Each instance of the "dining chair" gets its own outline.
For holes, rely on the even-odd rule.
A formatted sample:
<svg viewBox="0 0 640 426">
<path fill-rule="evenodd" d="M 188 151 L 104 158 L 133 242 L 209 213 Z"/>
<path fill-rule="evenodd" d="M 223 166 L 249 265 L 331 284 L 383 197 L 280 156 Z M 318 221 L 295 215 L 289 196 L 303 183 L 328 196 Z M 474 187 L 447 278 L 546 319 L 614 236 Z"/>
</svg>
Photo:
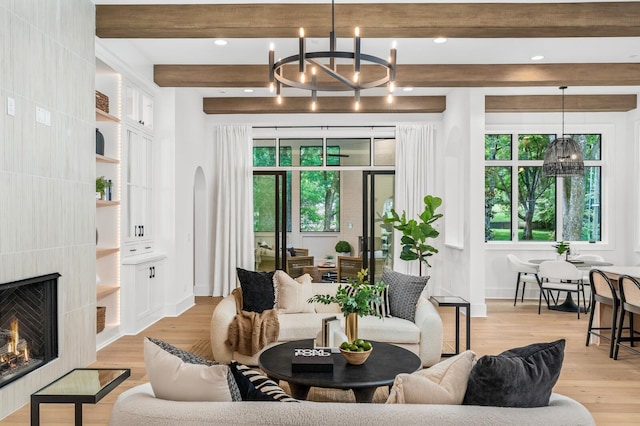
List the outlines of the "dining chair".
<svg viewBox="0 0 640 426">
<path fill-rule="evenodd" d="M 583 296 L 583 303 L 586 311 L 586 302 L 584 299 L 584 285 L 582 280 L 583 274 L 572 264 L 563 260 L 553 260 L 540 263 L 538 275 L 540 279 L 541 293 L 539 297 L 539 303 L 538 314 L 540 314 L 541 308 L 542 293 L 546 291 L 548 297 L 552 297 L 551 291 L 567 292 L 567 302 L 572 301 L 569 297 L 571 293 L 577 293 L 577 308 L 576 308 L 578 319 L 580 318 L 580 292 Z M 555 306 L 558 306 L 559 297 L 555 302 Z"/>
<path fill-rule="evenodd" d="M 621 346 L 640 354 L 640 351 L 634 348 L 635 338 L 635 334 L 640 334 L 634 330 L 634 315 L 640 315 L 640 284 L 637 279 L 628 275 L 619 275 L 618 282 L 621 311 L 617 329 L 616 342 L 613 359 L 617 361 L 619 349 Z M 624 327 L 625 316 L 629 313 L 628 327 L 629 333 L 629 337 L 622 337 L 622 331 Z M 629 342 L 629 345 L 623 345 L 622 342 Z"/>
<path fill-rule="evenodd" d="M 361 257 L 338 256 L 337 269 L 337 280 L 339 283 L 348 281 L 348 279 L 352 279 L 357 280 L 357 273 L 362 270 L 363 266 L 363 261 Z"/>
<path fill-rule="evenodd" d="M 526 285 L 528 283 L 532 284 L 535 283 L 540 288 L 540 283 L 538 275 L 539 265 L 524 261 L 512 254 L 507 255 L 508 264 L 510 271 L 517 273 L 515 294 L 514 301 L 514 306 L 516 306 L 520 284 L 522 284 L 521 302 L 523 302 Z M 546 294 L 544 299 L 548 302 Z"/>
<path fill-rule="evenodd" d="M 586 346 L 589 346 L 591 335 L 610 340 L 609 358 L 613 358 L 616 338 L 616 327 L 619 305 L 619 301 L 614 287 L 607 275 L 603 272 L 596 269 L 589 270 L 589 283 L 591 290 L 590 312 L 586 340 Z M 611 306 L 612 310 L 612 317 L 610 326 L 604 327 L 593 327 L 594 316 L 597 304 Z M 602 330 L 610 330 L 609 336 L 601 333 Z"/>
<path fill-rule="evenodd" d="M 575 261 L 593 261 L 604 262 L 605 260 L 602 256 L 595 254 L 585 254 L 581 255 L 577 255 L 572 257 L 571 259 Z M 583 269 L 583 282 L 588 283 L 590 279 L 590 274 L 589 276 L 590 271 L 589 269 L 585 269 L 584 271 Z"/>
<path fill-rule="evenodd" d="M 304 274 L 304 266 L 314 266 L 314 256 L 296 256 L 294 257 L 287 257 L 286 262 L 287 272 L 292 278 L 296 278 Z"/>
</svg>

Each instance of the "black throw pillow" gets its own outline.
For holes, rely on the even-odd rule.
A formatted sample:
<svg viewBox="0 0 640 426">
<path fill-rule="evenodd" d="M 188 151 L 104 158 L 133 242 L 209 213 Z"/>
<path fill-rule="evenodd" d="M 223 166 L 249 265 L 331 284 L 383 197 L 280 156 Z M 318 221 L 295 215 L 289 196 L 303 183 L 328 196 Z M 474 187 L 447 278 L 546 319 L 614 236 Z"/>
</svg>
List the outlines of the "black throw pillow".
<svg viewBox="0 0 640 426">
<path fill-rule="evenodd" d="M 550 343 L 538 343 L 519 348 L 510 349 L 496 356 L 484 356 L 479 359 L 471 371 L 463 404 L 468 405 L 527 408 L 548 406 L 550 396 L 553 388 L 559 377 L 563 361 L 565 342 L 564 338 Z"/>
<path fill-rule="evenodd" d="M 290 256 L 295 257 L 296 255 L 295 249 L 293 247 L 289 247 L 288 249 L 287 247 L 287 250 Z"/>
<path fill-rule="evenodd" d="M 275 271 L 267 272 L 263 272 L 249 271 L 237 267 L 237 274 L 241 285 L 243 304 L 243 311 L 262 313 L 264 310 L 273 309 L 275 305 L 275 295 L 273 277 Z"/>
</svg>

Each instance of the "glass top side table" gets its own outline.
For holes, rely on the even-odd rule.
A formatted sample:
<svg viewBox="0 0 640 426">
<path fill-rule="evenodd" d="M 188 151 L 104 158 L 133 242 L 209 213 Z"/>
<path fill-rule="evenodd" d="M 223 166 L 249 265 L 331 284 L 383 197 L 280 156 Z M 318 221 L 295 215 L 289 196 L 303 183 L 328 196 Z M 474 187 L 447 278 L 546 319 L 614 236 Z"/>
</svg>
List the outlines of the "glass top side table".
<svg viewBox="0 0 640 426">
<path fill-rule="evenodd" d="M 75 403 L 75 426 L 82 425 L 82 404 L 87 403 L 95 404 L 131 375 L 129 369 L 82 368 L 73 370 L 31 395 L 31 425 L 36 426 L 40 425 L 40 415 L 39 404 L 44 403 Z"/>
<path fill-rule="evenodd" d="M 470 303 L 461 297 L 455 296 L 431 296 L 430 299 L 437 307 L 455 307 L 456 312 L 455 315 L 455 353 L 443 353 L 442 356 L 445 357 L 452 356 L 460 353 L 460 308 L 462 307 L 466 309 L 466 350 L 470 350 L 470 339 L 471 335 L 470 322 Z"/>
</svg>

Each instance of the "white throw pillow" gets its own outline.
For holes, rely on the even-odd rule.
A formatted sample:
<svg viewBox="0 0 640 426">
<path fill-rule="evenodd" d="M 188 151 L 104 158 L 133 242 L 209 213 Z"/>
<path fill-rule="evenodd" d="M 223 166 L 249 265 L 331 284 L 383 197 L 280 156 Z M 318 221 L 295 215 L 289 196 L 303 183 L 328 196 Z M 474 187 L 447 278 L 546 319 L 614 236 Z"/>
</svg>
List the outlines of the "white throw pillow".
<svg viewBox="0 0 640 426">
<path fill-rule="evenodd" d="M 171 354 L 145 337 L 144 344 L 144 355 L 146 368 L 151 386 L 156 397 L 161 399 L 179 401 L 233 401 L 229 388 L 227 377 L 229 370 L 228 365 L 203 365 L 186 363 L 176 356 Z"/>
<path fill-rule="evenodd" d="M 273 280 L 278 295 L 276 305 L 279 313 L 315 313 L 314 303 L 307 303 L 307 300 L 313 296 L 312 285 L 312 279 L 310 275 L 306 274 L 294 279 L 285 272 L 281 270 L 277 270 L 274 274 Z"/>
<path fill-rule="evenodd" d="M 472 351 L 466 351 L 433 366 L 410 374 L 397 374 L 389 396 L 386 402 L 391 403 L 461 405 L 462 404 L 471 370 L 476 361 L 476 354 Z"/>
</svg>

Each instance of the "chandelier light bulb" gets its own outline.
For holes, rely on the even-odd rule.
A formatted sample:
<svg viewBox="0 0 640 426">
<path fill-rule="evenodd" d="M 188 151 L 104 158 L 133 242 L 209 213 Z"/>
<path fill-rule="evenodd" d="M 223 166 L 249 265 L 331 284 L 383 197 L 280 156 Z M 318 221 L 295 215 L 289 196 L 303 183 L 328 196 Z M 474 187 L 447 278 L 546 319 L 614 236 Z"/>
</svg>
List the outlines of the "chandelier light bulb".
<svg viewBox="0 0 640 426">
<path fill-rule="evenodd" d="M 359 27 L 356 27 L 355 30 L 355 37 L 359 37 L 360 36 L 360 32 Z"/>
<path fill-rule="evenodd" d="M 272 51 L 274 51 L 274 44 L 272 41 L 269 46 L 269 50 Z"/>
<path fill-rule="evenodd" d="M 390 94 L 394 92 L 395 90 L 395 83 L 392 81 L 391 81 L 388 86 L 388 90 Z"/>
<path fill-rule="evenodd" d="M 360 109 L 360 103 L 359 101 L 355 101 L 354 108 L 357 111 L 361 110 Z"/>
<path fill-rule="evenodd" d="M 390 92 L 387 97 L 387 101 L 388 103 L 392 103 L 393 101 L 393 96 Z"/>
<path fill-rule="evenodd" d="M 303 38 L 305 33 L 304 28 L 300 27 L 299 32 L 299 37 L 302 38 Z"/>
<path fill-rule="evenodd" d="M 353 80 L 355 84 L 356 83 L 359 81 L 359 74 L 360 74 L 359 72 L 355 72 L 353 76 Z"/>
<path fill-rule="evenodd" d="M 277 101 L 278 105 L 281 105 L 282 103 L 282 96 L 279 94 L 277 97 Z"/>
<path fill-rule="evenodd" d="M 316 103 L 314 100 L 311 104 L 311 109 L 312 111 L 316 111 Z"/>
<path fill-rule="evenodd" d="M 272 81 L 269 85 L 269 89 L 270 93 L 273 93 L 275 90 L 275 86 L 273 82 Z"/>
<path fill-rule="evenodd" d="M 305 81 L 305 74 L 303 73 L 300 74 L 300 79 L 301 83 L 303 83 L 304 85 Z"/>
</svg>

